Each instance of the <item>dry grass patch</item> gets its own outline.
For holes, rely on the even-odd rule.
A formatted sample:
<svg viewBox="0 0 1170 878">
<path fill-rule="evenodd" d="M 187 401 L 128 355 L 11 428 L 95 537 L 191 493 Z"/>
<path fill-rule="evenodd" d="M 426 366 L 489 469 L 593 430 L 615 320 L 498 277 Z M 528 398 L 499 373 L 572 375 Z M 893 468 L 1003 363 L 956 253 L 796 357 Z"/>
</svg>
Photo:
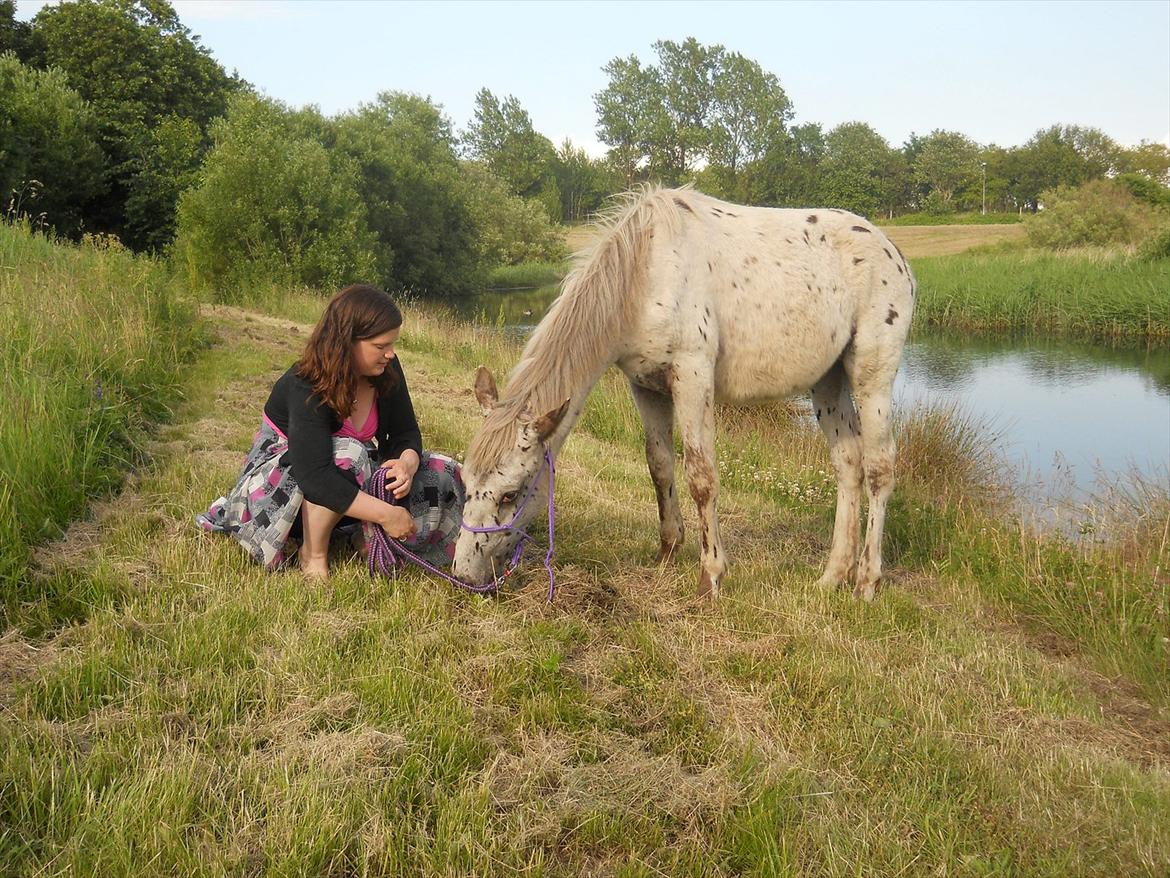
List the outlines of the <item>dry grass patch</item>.
<svg viewBox="0 0 1170 878">
<path fill-rule="evenodd" d="M 1026 234 L 1023 224 L 1000 224 L 992 225 L 895 226 L 882 227 L 882 231 L 894 242 L 908 259 L 959 254 L 977 247 L 1025 240 Z"/>
</svg>

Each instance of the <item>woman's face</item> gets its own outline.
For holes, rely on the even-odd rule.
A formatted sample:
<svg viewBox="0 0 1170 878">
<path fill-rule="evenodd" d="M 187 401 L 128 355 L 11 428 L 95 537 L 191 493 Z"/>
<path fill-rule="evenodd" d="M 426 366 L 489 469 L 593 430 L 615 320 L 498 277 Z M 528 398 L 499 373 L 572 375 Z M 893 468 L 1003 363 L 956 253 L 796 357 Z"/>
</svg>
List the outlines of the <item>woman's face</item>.
<svg viewBox="0 0 1170 878">
<path fill-rule="evenodd" d="M 355 370 L 358 376 L 372 378 L 383 374 L 395 356 L 395 345 L 401 332 L 401 326 L 385 333 L 366 339 L 355 341 L 353 349 L 353 361 Z"/>
</svg>

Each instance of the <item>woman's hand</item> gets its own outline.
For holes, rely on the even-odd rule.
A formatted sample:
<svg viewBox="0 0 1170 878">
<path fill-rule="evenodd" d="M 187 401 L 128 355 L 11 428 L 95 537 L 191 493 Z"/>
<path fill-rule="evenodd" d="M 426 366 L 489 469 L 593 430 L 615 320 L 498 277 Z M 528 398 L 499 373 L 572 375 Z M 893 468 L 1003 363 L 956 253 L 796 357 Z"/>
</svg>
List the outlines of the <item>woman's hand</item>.
<svg viewBox="0 0 1170 878">
<path fill-rule="evenodd" d="M 382 521 L 378 522 L 385 532 L 394 539 L 401 540 L 414 536 L 416 529 L 414 521 L 408 510 L 402 507 L 391 506 Z"/>
<path fill-rule="evenodd" d="M 385 483 L 396 499 L 401 499 L 409 494 L 412 484 L 414 475 L 421 463 L 413 450 L 407 449 L 401 457 L 383 462 L 379 467 L 388 470 Z"/>
</svg>

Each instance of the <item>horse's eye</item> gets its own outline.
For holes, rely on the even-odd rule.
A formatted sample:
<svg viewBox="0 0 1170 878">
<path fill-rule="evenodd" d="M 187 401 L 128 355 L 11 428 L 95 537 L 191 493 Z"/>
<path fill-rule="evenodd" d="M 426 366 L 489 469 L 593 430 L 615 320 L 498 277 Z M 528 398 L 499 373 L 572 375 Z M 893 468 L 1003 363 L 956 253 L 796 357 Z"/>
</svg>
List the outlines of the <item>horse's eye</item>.
<svg viewBox="0 0 1170 878">
<path fill-rule="evenodd" d="M 517 497 L 518 492 L 514 491 L 510 491 L 502 495 L 501 500 L 501 504 L 510 504 L 514 503 Z"/>
</svg>

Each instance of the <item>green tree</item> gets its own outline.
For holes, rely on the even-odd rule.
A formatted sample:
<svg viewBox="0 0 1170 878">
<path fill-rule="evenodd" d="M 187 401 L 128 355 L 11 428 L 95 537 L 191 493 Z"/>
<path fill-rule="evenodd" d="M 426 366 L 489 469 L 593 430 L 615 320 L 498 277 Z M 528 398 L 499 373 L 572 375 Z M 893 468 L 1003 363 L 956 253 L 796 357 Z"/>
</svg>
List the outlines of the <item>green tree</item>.
<svg viewBox="0 0 1170 878">
<path fill-rule="evenodd" d="M 102 154 L 96 140 L 96 124 L 89 106 L 67 83 L 65 76 L 58 70 L 43 71 L 27 68 L 10 53 L 0 55 L 0 212 L 12 217 L 22 215 L 55 229 L 60 234 L 74 236 L 81 234 L 85 205 L 102 191 Z"/>
<path fill-rule="evenodd" d="M 323 143 L 330 135 L 326 121 L 313 109 L 293 111 L 276 102 L 241 93 L 232 99 L 226 118 L 211 125 L 215 144 L 202 165 L 198 185 L 184 192 L 179 201 L 176 252 L 196 282 L 218 288 L 221 295 L 232 296 L 251 285 L 303 284 L 327 290 L 358 280 L 377 281 L 377 237 L 369 230 L 366 209 L 359 194 L 360 176 L 354 161 L 340 149 L 328 149 Z"/>
<path fill-rule="evenodd" d="M 13 52 L 19 60 L 23 61 L 27 58 L 31 37 L 31 27 L 28 23 L 15 20 L 15 0 L 0 0 L 0 53 Z"/>
<path fill-rule="evenodd" d="M 595 96 L 599 138 L 610 147 L 610 160 L 623 171 L 628 187 L 637 176 L 647 176 L 672 185 L 694 179 L 697 166 L 706 164 L 699 181 L 710 190 L 729 197 L 741 197 L 748 187 L 739 185 L 738 176 L 744 167 L 761 159 L 772 143 L 781 138 L 792 115 L 791 103 L 776 76 L 763 70 L 757 62 L 717 45 L 705 46 L 691 36 L 679 43 L 667 40 L 653 43 L 658 64 L 644 67 L 636 56 L 612 59 L 603 69 L 609 79 L 607 87 Z"/>
<path fill-rule="evenodd" d="M 478 230 L 467 200 L 463 172 L 458 161 L 451 123 L 432 102 L 421 97 L 399 92 L 382 92 L 374 101 L 335 119 L 336 147 L 352 159 L 359 171 L 359 193 L 366 209 L 369 229 L 377 236 L 378 270 L 380 282 L 390 289 L 407 289 L 431 296 L 444 296 L 466 292 L 474 285 L 479 267 L 476 251 Z"/>
<path fill-rule="evenodd" d="M 1009 169 L 1017 195 L 1025 207 L 1035 211 L 1040 203 L 1040 193 L 1045 190 L 1054 190 L 1061 186 L 1078 186 L 1092 179 L 1102 177 L 1113 170 L 1120 157 L 1116 144 L 1099 130 L 1077 126 L 1054 125 L 1040 130 L 1026 143 L 1012 153 Z"/>
<path fill-rule="evenodd" d="M 898 188 L 897 175 L 900 162 L 888 143 L 869 125 L 859 122 L 841 124 L 829 132 L 825 139 L 825 156 L 821 166 L 820 201 L 828 206 L 842 208 L 867 216 L 875 216 L 883 212 L 892 213 Z"/>
<path fill-rule="evenodd" d="M 709 126 L 710 136 L 709 161 L 728 169 L 733 178 L 745 165 L 762 157 L 769 145 L 784 136 L 786 126 L 793 116 L 791 103 L 776 76 L 763 70 L 758 63 L 738 53 L 724 53 L 719 57 L 714 79 L 714 93 Z"/>
<path fill-rule="evenodd" d="M 555 220 L 560 218 L 560 196 L 556 189 L 556 179 L 554 171 L 555 149 L 549 140 L 534 129 L 529 115 L 514 96 L 509 95 L 501 102 L 490 90 L 483 88 L 476 94 L 474 115 L 463 136 L 468 156 L 485 164 L 489 170 L 506 183 L 513 194 L 538 200 Z"/>
<path fill-rule="evenodd" d="M 680 43 L 660 40 L 653 45 L 658 57 L 658 74 L 662 112 L 653 116 L 655 123 L 649 133 L 651 161 L 659 176 L 669 184 L 683 183 L 691 172 L 696 161 L 709 155 L 712 134 L 711 129 L 716 98 L 716 78 L 726 51 L 722 45 L 704 46 L 690 36 Z"/>
<path fill-rule="evenodd" d="M 806 123 L 792 128 L 769 143 L 763 156 L 746 167 L 743 176 L 744 182 L 745 201 L 755 204 L 787 207 L 810 206 L 817 205 L 822 197 L 820 181 L 822 164 L 826 153 L 825 137 L 819 123 Z"/>
<path fill-rule="evenodd" d="M 981 155 L 981 163 L 985 163 L 985 177 L 981 177 L 980 200 L 981 209 L 983 195 L 982 188 L 983 180 L 986 180 L 986 203 L 988 212 L 1008 212 L 1017 210 L 1020 206 L 1011 172 L 1011 150 L 992 144 L 983 148 Z"/>
<path fill-rule="evenodd" d="M 912 167 L 914 178 L 928 198 L 934 193 L 941 204 L 948 211 L 955 210 L 955 197 L 980 179 L 980 148 L 974 141 L 959 132 L 936 130 L 915 143 L 916 156 Z"/>
<path fill-rule="evenodd" d="M 172 241 L 175 233 L 175 207 L 182 192 L 198 181 L 198 169 L 204 153 L 204 136 L 195 120 L 174 115 L 161 118 L 150 130 L 138 131 L 133 143 L 128 144 L 130 151 L 126 165 L 130 170 L 126 177 L 125 230 L 129 239 L 148 249 L 160 250 Z"/>
<path fill-rule="evenodd" d="M 576 147 L 567 137 L 556 154 L 554 169 L 561 198 L 561 220 L 570 222 L 581 221 L 598 210 L 607 196 L 621 187 L 623 181 L 612 167 L 603 162 L 592 160 L 584 150 Z"/>
<path fill-rule="evenodd" d="M 1140 174 L 1165 186 L 1170 184 L 1170 149 L 1165 144 L 1144 141 L 1137 146 L 1121 150 L 1119 156 L 1119 171 Z"/>
<path fill-rule="evenodd" d="M 600 141 L 610 147 L 608 155 L 611 162 L 623 175 L 627 189 L 633 185 L 639 173 L 650 161 L 651 133 L 658 124 L 657 120 L 662 114 L 661 86 L 656 69 L 643 67 L 636 55 L 625 58 L 615 58 L 602 68 L 608 78 L 607 87 L 593 97 L 598 116 L 597 135 Z"/>
<path fill-rule="evenodd" d="M 108 196 L 93 204 L 86 219 L 93 229 L 117 232 L 131 247 L 142 248 L 157 244 L 161 240 L 155 230 L 172 226 L 177 191 L 172 185 L 153 195 L 146 192 L 151 182 L 160 182 L 157 171 L 169 163 L 181 177 L 195 169 L 199 156 L 175 147 L 176 127 L 161 139 L 153 136 L 154 129 L 172 118 L 190 120 L 204 133 L 210 120 L 223 114 L 229 96 L 241 83 L 228 75 L 182 23 L 167 0 L 80 0 L 41 8 L 33 22 L 29 59 L 35 66 L 60 68 L 71 86 L 90 103 L 99 125 L 99 141 L 106 156 L 109 179 Z M 172 165 L 183 154 L 193 161 L 182 168 Z M 156 157 L 144 153 L 155 146 L 168 154 Z M 128 202 L 134 212 L 127 215 Z"/>
</svg>

